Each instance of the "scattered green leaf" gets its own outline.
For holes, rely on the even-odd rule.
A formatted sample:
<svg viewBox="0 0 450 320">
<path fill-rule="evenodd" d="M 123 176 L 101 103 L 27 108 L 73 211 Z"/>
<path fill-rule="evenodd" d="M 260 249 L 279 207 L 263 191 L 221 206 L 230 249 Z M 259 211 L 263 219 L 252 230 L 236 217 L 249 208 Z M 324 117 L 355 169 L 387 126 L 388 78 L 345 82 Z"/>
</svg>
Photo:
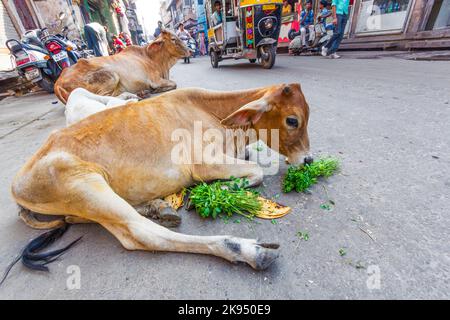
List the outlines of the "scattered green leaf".
<svg viewBox="0 0 450 320">
<path fill-rule="evenodd" d="M 309 189 L 313 184 L 317 183 L 317 179 L 320 177 L 324 177 L 326 178 L 334 174 L 334 172 L 338 169 L 339 165 L 339 161 L 334 158 L 329 157 L 327 158 L 322 158 L 312 163 L 298 166 L 290 166 L 284 178 L 282 187 L 284 193 L 290 192 L 294 190 L 298 192 L 303 192 Z"/>
<path fill-rule="evenodd" d="M 309 235 L 308 233 L 299 231 L 298 233 L 297 231 L 297 236 L 298 236 L 300 240 L 308 241 L 309 239 Z"/>
</svg>

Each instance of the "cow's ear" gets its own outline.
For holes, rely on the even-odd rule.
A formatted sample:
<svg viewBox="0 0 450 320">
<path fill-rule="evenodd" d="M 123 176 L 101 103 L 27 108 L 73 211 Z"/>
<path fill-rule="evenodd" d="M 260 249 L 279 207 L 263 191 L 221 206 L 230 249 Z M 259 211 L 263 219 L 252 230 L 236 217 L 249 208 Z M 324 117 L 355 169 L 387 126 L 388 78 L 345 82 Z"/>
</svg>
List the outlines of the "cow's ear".
<svg viewBox="0 0 450 320">
<path fill-rule="evenodd" d="M 271 108 L 269 103 L 263 98 L 250 102 L 231 114 L 220 122 L 222 125 L 231 127 L 236 126 L 241 126 L 251 124 L 255 124 L 261 117 L 264 113 L 270 111 Z"/>
<path fill-rule="evenodd" d="M 162 39 L 157 38 L 157 39 L 151 42 L 147 47 L 147 52 L 150 53 L 157 50 L 161 47 L 163 43 Z"/>
</svg>

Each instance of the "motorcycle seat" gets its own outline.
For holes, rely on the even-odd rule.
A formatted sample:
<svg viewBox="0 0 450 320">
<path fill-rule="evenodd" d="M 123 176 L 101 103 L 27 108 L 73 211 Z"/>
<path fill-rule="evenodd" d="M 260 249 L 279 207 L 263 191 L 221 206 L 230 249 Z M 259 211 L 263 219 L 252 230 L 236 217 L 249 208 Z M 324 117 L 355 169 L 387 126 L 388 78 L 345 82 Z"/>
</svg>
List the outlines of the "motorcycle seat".
<svg viewBox="0 0 450 320">
<path fill-rule="evenodd" d="M 47 54 L 48 53 L 47 50 L 41 47 L 31 44 L 22 43 L 22 44 L 25 49 L 38 51 L 44 54 Z"/>
</svg>

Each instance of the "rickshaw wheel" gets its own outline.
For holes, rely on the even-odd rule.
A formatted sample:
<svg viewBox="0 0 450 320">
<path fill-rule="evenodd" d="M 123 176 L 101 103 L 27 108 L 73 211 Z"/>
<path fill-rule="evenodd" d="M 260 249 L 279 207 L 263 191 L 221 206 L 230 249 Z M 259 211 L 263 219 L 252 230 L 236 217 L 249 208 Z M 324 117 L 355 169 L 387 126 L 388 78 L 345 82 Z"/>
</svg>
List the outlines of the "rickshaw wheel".
<svg viewBox="0 0 450 320">
<path fill-rule="evenodd" d="M 253 64 L 254 63 L 255 63 L 257 59 L 249 59 L 249 62 Z"/>
<path fill-rule="evenodd" d="M 276 51 L 275 47 L 271 45 L 267 45 L 269 46 L 262 46 L 260 50 L 261 50 L 261 64 L 263 68 L 267 69 L 271 69 L 275 63 Z M 266 55 L 266 58 L 264 58 L 264 55 Z"/>
<path fill-rule="evenodd" d="M 212 50 L 211 49 L 210 56 L 211 60 L 211 64 L 213 68 L 218 68 L 219 60 L 218 53 L 216 51 Z"/>
</svg>

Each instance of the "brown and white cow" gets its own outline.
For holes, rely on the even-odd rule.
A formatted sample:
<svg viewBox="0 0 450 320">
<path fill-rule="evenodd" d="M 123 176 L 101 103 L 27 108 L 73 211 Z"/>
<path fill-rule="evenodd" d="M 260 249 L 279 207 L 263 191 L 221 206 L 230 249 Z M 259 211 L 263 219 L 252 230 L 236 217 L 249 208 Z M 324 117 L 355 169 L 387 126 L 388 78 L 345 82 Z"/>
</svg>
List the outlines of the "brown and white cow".
<svg viewBox="0 0 450 320">
<path fill-rule="evenodd" d="M 83 88 L 95 94 L 107 96 L 117 96 L 125 92 L 136 94 L 143 96 L 152 93 L 168 91 L 176 88 L 176 82 L 169 80 L 169 71 L 178 59 L 189 54 L 189 50 L 175 34 L 169 31 L 163 31 L 158 38 L 145 47 L 133 46 L 128 47 L 118 54 L 111 56 L 81 59 L 73 66 L 64 70 L 55 84 L 55 94 L 65 104 L 71 92 L 77 88 Z"/>
<path fill-rule="evenodd" d="M 179 142 L 173 141 L 173 132 L 180 130 L 192 133 L 194 122 L 201 121 L 204 130 L 214 129 L 224 133 L 228 127 L 261 130 L 279 129 L 279 150 L 294 163 L 302 163 L 309 150 L 308 126 L 309 108 L 299 84 L 282 84 L 261 88 L 242 91 L 223 92 L 189 88 L 176 90 L 156 97 L 99 112 L 68 127 L 51 134 L 47 141 L 22 168 L 14 179 L 11 190 L 15 201 L 21 206 L 33 212 L 49 215 L 63 215 L 72 221 L 89 221 L 99 223 L 112 233 L 126 249 L 135 250 L 168 251 L 210 254 L 232 261 L 244 261 L 256 269 L 265 269 L 278 255 L 278 245 L 229 236 L 198 236 L 176 233 L 153 222 L 141 215 L 136 208 L 159 207 L 162 221 L 169 205 L 161 205 L 161 198 L 198 182 L 235 177 L 246 177 L 252 186 L 262 183 L 263 171 L 256 163 L 242 160 L 230 159 L 232 164 L 182 163 L 176 165 L 171 157 L 173 149 Z M 222 144 L 215 150 L 225 150 Z M 273 142 L 266 140 L 269 148 Z"/>
</svg>

